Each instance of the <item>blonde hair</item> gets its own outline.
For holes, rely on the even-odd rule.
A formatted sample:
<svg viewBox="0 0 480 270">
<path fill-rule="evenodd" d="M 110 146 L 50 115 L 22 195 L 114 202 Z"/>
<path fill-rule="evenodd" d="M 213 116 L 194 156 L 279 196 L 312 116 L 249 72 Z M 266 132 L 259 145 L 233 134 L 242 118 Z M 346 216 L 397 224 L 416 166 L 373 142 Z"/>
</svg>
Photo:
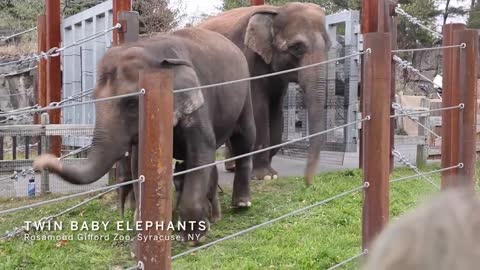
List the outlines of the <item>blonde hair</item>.
<svg viewBox="0 0 480 270">
<path fill-rule="evenodd" d="M 456 190 L 443 193 L 433 200 L 389 225 L 378 237 L 369 253 L 364 270 L 445 270 L 449 269 L 461 270 L 480 269 L 480 200 L 471 192 L 460 190 Z"/>
</svg>

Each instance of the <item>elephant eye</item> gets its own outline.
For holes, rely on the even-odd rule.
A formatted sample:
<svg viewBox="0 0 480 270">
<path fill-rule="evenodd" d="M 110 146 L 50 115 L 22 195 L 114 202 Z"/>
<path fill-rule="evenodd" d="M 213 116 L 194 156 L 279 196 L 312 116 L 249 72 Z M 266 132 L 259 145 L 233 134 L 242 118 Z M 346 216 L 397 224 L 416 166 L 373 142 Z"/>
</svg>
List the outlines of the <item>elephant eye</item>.
<svg viewBox="0 0 480 270">
<path fill-rule="evenodd" d="M 302 57 L 306 50 L 306 47 L 304 43 L 300 42 L 296 42 L 290 45 L 289 45 L 288 49 L 291 54 L 297 57 Z"/>
</svg>

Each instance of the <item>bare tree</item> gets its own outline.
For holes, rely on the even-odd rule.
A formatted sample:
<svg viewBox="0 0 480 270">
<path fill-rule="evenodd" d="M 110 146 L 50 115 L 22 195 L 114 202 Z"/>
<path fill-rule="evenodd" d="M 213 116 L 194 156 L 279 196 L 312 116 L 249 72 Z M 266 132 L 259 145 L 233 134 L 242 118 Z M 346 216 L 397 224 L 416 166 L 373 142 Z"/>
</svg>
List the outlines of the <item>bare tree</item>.
<svg viewBox="0 0 480 270">
<path fill-rule="evenodd" d="M 133 10 L 139 12 L 140 18 L 140 30 L 141 34 L 151 33 L 158 32 L 166 32 L 171 30 L 178 26 L 180 22 L 184 19 L 186 15 L 182 9 L 183 3 L 182 1 L 175 1 L 176 5 L 175 7 L 170 5 L 170 1 L 166 0 L 134 0 L 132 6 Z"/>
<path fill-rule="evenodd" d="M 446 4 L 443 16 L 443 25 L 445 25 L 449 14 L 449 10 L 450 0 L 447 0 L 446 3 Z"/>
</svg>

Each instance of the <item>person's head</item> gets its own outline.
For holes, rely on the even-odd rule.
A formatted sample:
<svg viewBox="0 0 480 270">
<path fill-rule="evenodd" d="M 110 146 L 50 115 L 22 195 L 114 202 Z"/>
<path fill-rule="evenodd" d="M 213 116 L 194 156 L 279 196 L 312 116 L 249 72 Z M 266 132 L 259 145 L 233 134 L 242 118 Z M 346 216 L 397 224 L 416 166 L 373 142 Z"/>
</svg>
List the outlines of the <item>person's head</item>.
<svg viewBox="0 0 480 270">
<path fill-rule="evenodd" d="M 450 269 L 461 270 L 480 269 L 480 200 L 470 192 L 457 190 L 443 193 L 431 201 L 417 209 L 413 212 L 402 217 L 388 226 L 378 237 L 369 253 L 364 270 L 445 270 Z"/>
</svg>

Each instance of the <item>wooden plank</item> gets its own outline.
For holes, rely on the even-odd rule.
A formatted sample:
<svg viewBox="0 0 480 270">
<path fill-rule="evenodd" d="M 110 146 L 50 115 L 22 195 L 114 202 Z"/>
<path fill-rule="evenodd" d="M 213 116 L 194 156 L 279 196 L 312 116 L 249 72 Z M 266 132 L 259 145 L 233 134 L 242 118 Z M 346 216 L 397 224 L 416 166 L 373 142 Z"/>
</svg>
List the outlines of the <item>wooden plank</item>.
<svg viewBox="0 0 480 270">
<path fill-rule="evenodd" d="M 127 11 L 120 11 L 118 15 L 118 19 L 121 24 L 122 24 L 122 28 L 119 31 L 119 45 L 137 41 L 139 37 L 139 20 L 138 16 L 139 16 L 137 12 Z"/>
<path fill-rule="evenodd" d="M 454 32 L 454 40 L 459 44 L 466 43 L 466 48 L 459 50 L 459 68 L 458 72 L 459 80 L 459 87 L 457 90 L 460 101 L 466 106 L 463 110 L 459 112 L 459 117 L 457 129 L 459 133 L 458 148 L 458 161 L 463 163 L 464 167 L 458 170 L 457 178 L 446 180 L 447 188 L 449 184 L 454 184 L 449 181 L 455 181 L 454 186 L 459 186 L 467 188 L 473 192 L 476 180 L 476 153 L 475 149 L 476 141 L 476 109 L 477 91 L 478 47 L 478 32 L 475 30 L 463 30 Z"/>
<path fill-rule="evenodd" d="M 4 137 L 2 136 L 0 136 L 0 160 L 3 160 L 4 158 Z"/>
<path fill-rule="evenodd" d="M 392 50 L 394 49 L 398 49 L 397 42 L 397 26 L 398 28 L 397 18 L 395 12 L 395 8 L 397 5 L 397 3 L 390 2 L 388 5 L 389 19 L 388 31 L 391 33 L 391 46 Z M 394 163 L 395 159 L 392 152 L 395 147 L 395 138 L 394 140 L 395 135 L 396 119 L 392 118 L 390 122 L 390 154 L 390 172 L 391 174 L 394 168 Z M 395 100 L 395 94 L 396 83 L 394 78 L 396 77 L 396 64 L 391 56 L 391 85 L 390 89 L 391 97 L 391 101 Z M 395 114 L 395 109 L 391 106 L 390 111 L 391 115 Z"/>
<path fill-rule="evenodd" d="M 50 0 L 45 2 L 46 18 L 46 33 L 47 39 L 46 44 L 48 49 L 56 47 L 61 47 L 61 43 L 60 0 Z M 61 99 L 61 92 L 62 84 L 61 86 L 62 77 L 60 57 L 49 57 L 47 61 L 46 70 L 47 79 L 46 83 L 47 87 L 47 104 L 54 102 L 59 102 Z M 61 155 L 61 136 L 55 136 L 50 138 L 51 153 L 57 156 Z M 51 124 L 60 124 L 61 119 L 60 110 L 52 110 L 48 112 L 50 116 L 49 118 Z"/>
<path fill-rule="evenodd" d="M 172 82 L 173 74 L 170 69 L 163 69 L 155 72 L 145 71 L 140 74 L 140 87 L 146 90 L 146 94 L 140 97 L 139 148 L 139 174 L 145 176 L 145 181 L 141 186 L 142 197 L 140 215 L 142 221 L 157 222 L 161 224 L 168 224 L 172 218 L 172 175 L 173 139 L 173 86 Z M 167 270 L 171 269 L 171 241 L 167 240 L 162 241 L 148 240 L 146 241 L 137 241 L 138 258 L 144 265 L 145 270 L 161 269 Z M 148 229 L 143 227 L 142 234 L 146 236 L 156 236 L 168 239 L 171 232 L 166 228 L 158 229 L 154 227 Z"/>
<path fill-rule="evenodd" d="M 418 133 L 419 137 L 421 137 L 423 141 L 423 144 L 419 144 L 417 145 L 416 166 L 419 167 L 423 166 L 426 164 L 427 156 L 425 144 L 426 140 L 426 130 L 422 126 L 418 125 Z M 424 126 L 427 126 L 427 117 L 423 116 L 419 118 L 419 122 Z"/>
<path fill-rule="evenodd" d="M 27 136 L 25 138 L 25 155 L 24 159 L 29 159 L 30 149 L 30 138 L 31 137 Z"/>
<path fill-rule="evenodd" d="M 13 136 L 12 139 L 12 160 L 16 160 L 17 158 L 17 136 Z"/>
<path fill-rule="evenodd" d="M 113 2 L 113 11 L 112 9 L 113 17 L 113 24 L 112 26 L 116 25 L 119 21 L 118 17 L 120 12 L 123 11 L 131 11 L 132 6 L 131 5 L 131 0 L 112 0 Z M 120 41 L 119 36 L 122 31 L 124 32 L 124 30 L 120 29 L 115 29 L 112 33 L 113 41 L 113 45 L 117 47 L 120 43 L 121 45 Z"/>
<path fill-rule="evenodd" d="M 363 124 L 364 147 L 363 158 L 364 181 L 369 183 L 369 187 L 365 191 L 363 201 L 363 224 L 362 228 L 363 242 L 363 248 L 368 249 L 374 239 L 388 222 L 389 212 L 389 185 L 390 163 L 390 111 L 392 102 L 390 89 L 391 85 L 391 61 L 389 61 L 391 56 L 391 37 L 389 33 L 368 33 L 364 35 L 365 48 L 371 48 L 372 53 L 365 55 L 363 64 L 364 68 L 363 92 L 364 117 L 369 115 L 372 119 Z"/>
<path fill-rule="evenodd" d="M 47 104 L 47 86 L 46 69 L 47 61 L 41 57 L 39 60 L 37 72 L 37 96 L 38 98 L 37 103 L 44 108 Z M 37 18 L 37 44 L 39 52 L 44 52 L 48 51 L 47 45 L 46 34 L 46 15 L 39 15 Z M 35 124 L 40 124 L 40 115 L 35 113 Z"/>
<path fill-rule="evenodd" d="M 264 5 L 265 3 L 265 1 L 263 0 L 250 0 L 250 5 L 253 6 L 260 5 Z"/>
<path fill-rule="evenodd" d="M 458 95 L 459 83 L 458 71 L 459 69 L 459 56 L 460 50 L 457 48 L 450 48 L 446 49 L 443 49 L 443 68 L 444 72 L 443 81 L 442 107 L 457 106 L 460 102 L 460 96 Z M 442 112 L 442 159 L 441 163 L 442 167 L 448 167 L 456 165 L 459 163 L 458 147 L 459 135 L 458 129 L 459 125 L 458 121 L 459 117 L 459 110 L 447 110 Z M 443 46 L 459 45 L 458 40 L 455 40 L 454 36 L 454 32 L 458 30 L 465 30 L 465 24 L 448 24 L 443 26 Z M 442 172 L 442 188 L 448 186 L 452 179 L 458 174 L 457 169 Z"/>
</svg>

